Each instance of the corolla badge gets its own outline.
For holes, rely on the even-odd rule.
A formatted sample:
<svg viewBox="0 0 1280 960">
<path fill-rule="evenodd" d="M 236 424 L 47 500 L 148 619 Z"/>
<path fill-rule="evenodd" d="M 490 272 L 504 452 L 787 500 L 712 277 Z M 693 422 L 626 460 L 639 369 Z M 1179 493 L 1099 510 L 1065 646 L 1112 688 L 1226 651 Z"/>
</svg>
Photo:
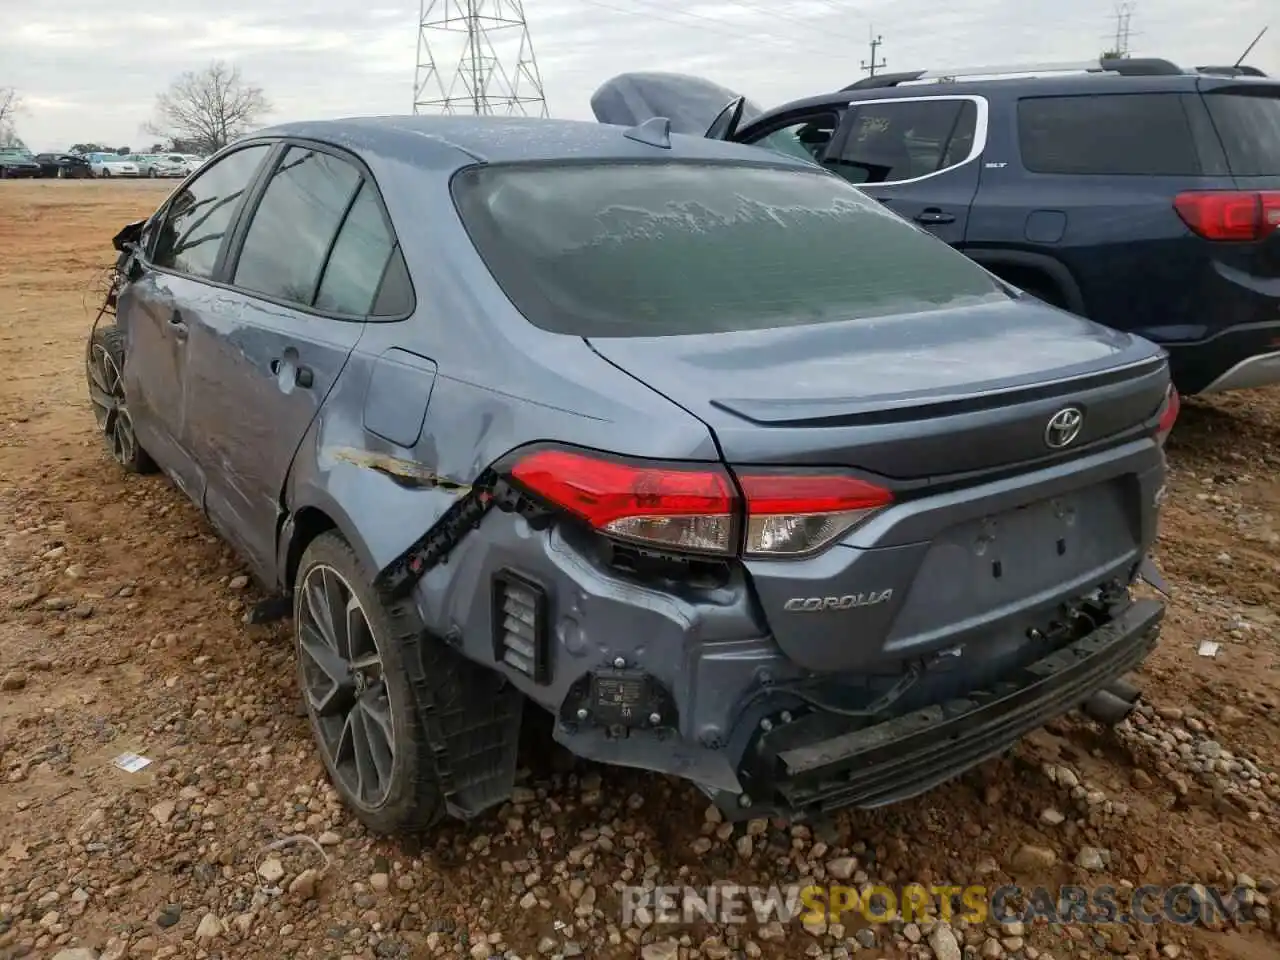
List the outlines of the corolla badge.
<svg viewBox="0 0 1280 960">
<path fill-rule="evenodd" d="M 842 610 L 877 605 L 892 599 L 893 589 L 837 596 L 821 597 L 798 597 L 787 600 L 784 605 L 784 610 L 791 612 L 812 612 Z"/>
<path fill-rule="evenodd" d="M 1061 449 L 1066 447 L 1077 439 L 1082 429 L 1084 417 L 1083 411 L 1079 408 L 1074 406 L 1061 409 L 1051 417 L 1046 426 L 1044 434 L 1044 440 L 1047 446 L 1053 449 Z"/>
</svg>

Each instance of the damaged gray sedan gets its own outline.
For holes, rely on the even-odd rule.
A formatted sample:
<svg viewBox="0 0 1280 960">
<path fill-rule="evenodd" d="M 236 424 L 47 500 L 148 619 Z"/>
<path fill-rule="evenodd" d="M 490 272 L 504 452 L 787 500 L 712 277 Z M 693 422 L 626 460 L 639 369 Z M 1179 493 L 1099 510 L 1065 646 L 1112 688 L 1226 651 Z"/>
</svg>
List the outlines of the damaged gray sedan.
<svg viewBox="0 0 1280 960">
<path fill-rule="evenodd" d="M 416 117 L 301 123 L 267 129 L 216 154 L 151 216 L 117 235 L 117 281 L 86 351 L 89 393 L 109 450 L 128 471 L 162 469 L 204 512 L 272 596 L 255 614 L 293 616 L 300 686 L 323 761 L 346 803 L 370 829 L 391 833 L 478 814 L 511 796 L 521 724 L 546 716 L 557 740 L 579 756 L 691 779 L 732 817 L 812 815 L 843 806 L 874 807 L 918 794 L 1007 749 L 1024 733 L 1077 706 L 1106 723 L 1122 719 L 1138 692 L 1122 680 L 1156 644 L 1163 604 L 1130 596 L 1155 536 L 1176 399 L 1161 349 L 1027 298 L 837 177 L 801 160 L 711 139 L 673 135 L 662 118 L 635 128 L 518 118 Z"/>
</svg>

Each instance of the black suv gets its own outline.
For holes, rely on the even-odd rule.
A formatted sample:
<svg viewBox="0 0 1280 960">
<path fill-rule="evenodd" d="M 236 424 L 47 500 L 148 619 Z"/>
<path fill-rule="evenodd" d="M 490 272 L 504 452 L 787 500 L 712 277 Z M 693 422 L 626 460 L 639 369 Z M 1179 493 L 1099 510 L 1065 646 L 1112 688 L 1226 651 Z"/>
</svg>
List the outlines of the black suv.
<svg viewBox="0 0 1280 960">
<path fill-rule="evenodd" d="M 904 218 L 917 222 L 1015 286 L 1067 310 L 1156 341 L 1168 349 L 1177 388 L 1186 395 L 1280 383 L 1280 83 L 1249 67 L 1184 69 L 1160 59 L 1116 59 L 1086 63 L 885 74 L 863 79 L 839 91 L 790 103 L 766 112 L 710 81 L 668 73 L 626 74 L 609 81 L 592 96 L 592 108 L 601 122 L 632 125 L 657 116 L 670 118 L 674 131 L 751 143 L 810 158 L 855 183 Z"/>
</svg>

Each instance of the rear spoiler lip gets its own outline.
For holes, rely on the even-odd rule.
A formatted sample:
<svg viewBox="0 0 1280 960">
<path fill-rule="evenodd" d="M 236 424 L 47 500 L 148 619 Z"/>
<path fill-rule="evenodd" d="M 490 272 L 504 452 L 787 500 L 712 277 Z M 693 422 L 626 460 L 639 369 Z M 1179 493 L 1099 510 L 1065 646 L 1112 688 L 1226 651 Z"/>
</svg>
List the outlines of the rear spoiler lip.
<svg viewBox="0 0 1280 960">
<path fill-rule="evenodd" d="M 847 426 L 892 423 L 938 415 L 971 412 L 1033 399 L 1068 389 L 1083 390 L 1156 375 L 1168 377 L 1168 361 L 1163 352 L 1115 366 L 1085 371 L 1049 380 L 1038 380 L 979 390 L 926 397 L 900 396 L 821 400 L 764 400 L 744 398 L 713 398 L 710 403 L 724 411 L 755 424 L 766 426 Z"/>
</svg>

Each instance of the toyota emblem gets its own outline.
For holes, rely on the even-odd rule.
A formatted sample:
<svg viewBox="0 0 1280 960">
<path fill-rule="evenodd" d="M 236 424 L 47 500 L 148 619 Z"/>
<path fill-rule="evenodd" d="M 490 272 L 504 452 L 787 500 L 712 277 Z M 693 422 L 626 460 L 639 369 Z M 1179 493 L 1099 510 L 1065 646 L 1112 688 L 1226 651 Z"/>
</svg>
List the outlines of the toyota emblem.
<svg viewBox="0 0 1280 960">
<path fill-rule="evenodd" d="M 1077 407 L 1066 407 L 1053 415 L 1046 425 L 1044 437 L 1046 445 L 1052 449 L 1061 449 L 1066 447 L 1076 440 L 1080 433 L 1083 425 L 1084 413 Z"/>
</svg>

